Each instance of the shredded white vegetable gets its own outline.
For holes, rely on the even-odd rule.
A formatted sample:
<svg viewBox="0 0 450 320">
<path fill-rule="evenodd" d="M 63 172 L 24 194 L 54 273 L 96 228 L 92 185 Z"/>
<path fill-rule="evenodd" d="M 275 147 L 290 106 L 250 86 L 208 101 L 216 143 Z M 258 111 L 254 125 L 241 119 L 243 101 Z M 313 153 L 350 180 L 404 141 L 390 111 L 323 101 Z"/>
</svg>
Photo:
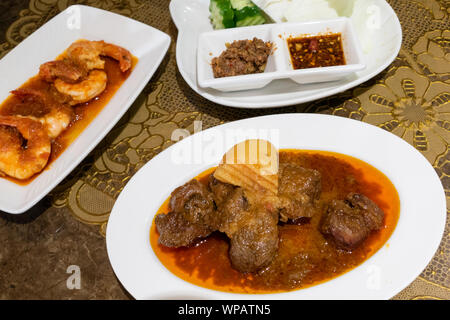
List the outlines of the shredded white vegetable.
<svg viewBox="0 0 450 320">
<path fill-rule="evenodd" d="M 276 22 L 300 22 L 325 19 L 329 19 L 338 17 L 336 10 L 332 8 L 327 0 L 257 0 L 253 2 L 261 8 Z"/>
<path fill-rule="evenodd" d="M 376 30 L 367 25 L 373 18 L 373 11 L 369 9 L 373 7 L 376 0 L 252 0 L 259 7 L 277 23 L 288 22 L 300 22 L 330 19 L 342 16 L 350 17 L 358 33 L 365 54 L 373 48 L 373 43 Z"/>
</svg>

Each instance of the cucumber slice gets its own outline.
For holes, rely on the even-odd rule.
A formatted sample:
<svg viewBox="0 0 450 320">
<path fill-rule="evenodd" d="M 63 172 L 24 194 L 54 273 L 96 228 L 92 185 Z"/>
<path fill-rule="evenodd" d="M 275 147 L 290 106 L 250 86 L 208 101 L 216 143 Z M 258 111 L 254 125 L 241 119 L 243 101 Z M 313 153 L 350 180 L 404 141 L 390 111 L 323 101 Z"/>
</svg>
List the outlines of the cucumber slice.
<svg viewBox="0 0 450 320">
<path fill-rule="evenodd" d="M 232 8 L 236 10 L 240 10 L 244 8 L 244 7 L 255 6 L 252 2 L 251 0 L 230 0 Z"/>
<path fill-rule="evenodd" d="M 261 18 L 262 17 L 256 17 L 252 18 L 247 18 L 243 20 L 237 22 L 236 27 L 252 26 L 264 24 L 266 20 Z"/>
<path fill-rule="evenodd" d="M 234 18 L 235 13 L 231 5 L 230 0 L 211 0 L 209 9 L 211 14 L 210 18 L 214 29 L 219 29 L 232 28 L 236 26 Z"/>
<path fill-rule="evenodd" d="M 235 17 L 236 25 L 237 27 L 248 26 L 264 24 L 266 21 L 266 19 L 259 8 L 258 7 L 253 5 L 254 6 L 247 6 L 243 8 L 240 10 L 235 11 Z"/>
<path fill-rule="evenodd" d="M 211 0 L 209 9 L 211 14 L 210 17 L 214 29 L 221 29 L 245 26 L 257 25 L 262 24 L 267 22 L 267 20 L 260 9 L 250 0 Z"/>
</svg>

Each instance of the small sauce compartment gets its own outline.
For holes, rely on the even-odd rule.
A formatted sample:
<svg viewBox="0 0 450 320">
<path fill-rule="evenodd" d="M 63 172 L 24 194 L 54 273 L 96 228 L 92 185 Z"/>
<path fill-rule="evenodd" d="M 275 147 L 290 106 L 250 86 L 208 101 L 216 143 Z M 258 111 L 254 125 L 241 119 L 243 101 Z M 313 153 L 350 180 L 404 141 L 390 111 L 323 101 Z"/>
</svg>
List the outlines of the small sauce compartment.
<svg viewBox="0 0 450 320">
<path fill-rule="evenodd" d="M 277 71 L 274 62 L 274 54 L 276 51 L 272 37 L 270 25 L 259 25 L 261 26 L 246 27 L 220 30 L 204 33 L 200 35 L 198 44 L 197 61 L 197 74 L 200 87 L 209 87 L 223 91 L 235 91 L 261 88 L 267 85 L 273 78 L 272 74 Z M 272 53 L 269 55 L 263 72 L 250 74 L 216 78 L 214 76 L 212 65 L 212 61 L 215 57 L 219 57 L 227 48 L 227 44 L 231 44 L 235 41 L 246 40 L 252 40 L 256 38 L 266 42 L 272 42 Z"/>
<path fill-rule="evenodd" d="M 295 23 L 289 23 L 276 25 L 272 31 L 274 33 L 276 44 L 279 48 L 279 53 L 276 58 L 276 64 L 279 71 L 286 71 L 285 76 L 300 84 L 306 84 L 339 80 L 355 72 L 363 70 L 365 66 L 360 45 L 353 27 L 351 20 L 347 18 L 340 18 L 321 22 L 310 22 L 301 24 Z M 292 41 L 296 43 L 298 49 L 303 51 L 299 61 L 292 57 L 292 52 L 289 46 Z M 328 49 L 339 51 L 337 55 L 332 55 L 337 61 L 329 61 L 331 56 Z M 319 50 L 323 50 L 322 63 L 318 63 L 317 59 Z M 317 57 L 312 66 L 311 59 Z M 315 49 L 317 51 L 312 55 L 311 49 Z M 309 58 L 309 63 L 307 63 L 305 58 Z"/>
<path fill-rule="evenodd" d="M 342 65 L 346 65 L 346 61 L 342 41 L 342 33 L 331 33 L 322 35 L 307 37 L 289 37 L 287 40 L 287 44 L 290 55 L 292 65 L 294 70 L 321 67 L 325 67 Z"/>
<path fill-rule="evenodd" d="M 215 78 L 221 78 L 234 76 L 255 74 L 264 73 L 269 59 L 273 51 L 273 43 L 269 41 L 264 41 L 255 37 L 252 39 L 238 40 L 225 44 L 226 48 L 219 56 L 214 57 L 211 61 L 213 72 Z"/>
</svg>

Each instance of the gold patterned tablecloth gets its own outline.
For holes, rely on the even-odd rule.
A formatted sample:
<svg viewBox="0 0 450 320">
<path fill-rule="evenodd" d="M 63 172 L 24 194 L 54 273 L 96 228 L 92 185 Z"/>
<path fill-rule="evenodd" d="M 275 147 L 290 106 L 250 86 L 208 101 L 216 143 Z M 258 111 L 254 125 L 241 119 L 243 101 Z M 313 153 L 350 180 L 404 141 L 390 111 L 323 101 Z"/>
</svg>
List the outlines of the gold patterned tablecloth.
<svg viewBox="0 0 450 320">
<path fill-rule="evenodd" d="M 332 97 L 306 104 L 270 110 L 248 110 L 227 108 L 205 100 L 190 89 L 177 70 L 175 52 L 177 31 L 169 15 L 169 0 L 1 0 L 0 5 L 0 58 L 52 17 L 70 5 L 77 3 L 93 6 L 128 16 L 164 31 L 172 37 L 172 44 L 161 66 L 127 113 L 94 151 L 56 188 L 43 200 L 25 214 L 16 216 L 0 213 L 0 299 L 125 299 L 130 297 L 115 277 L 107 256 L 104 236 L 109 213 L 118 195 L 132 175 L 156 154 L 171 145 L 170 135 L 175 128 L 186 128 L 192 132 L 194 120 L 202 120 L 204 128 L 239 119 L 267 114 L 294 112 L 317 112 L 352 118 L 376 125 L 401 137 L 421 151 L 435 168 L 445 188 L 448 208 L 450 196 L 450 4 L 450 0 L 388 0 L 399 16 L 403 30 L 403 46 L 396 61 L 377 77 L 358 87 Z M 449 224 L 448 220 L 443 239 L 432 261 L 417 279 L 393 299 L 450 299 L 450 247 Z M 68 287 L 73 265 L 78 266 L 81 274 L 80 289 Z"/>
</svg>

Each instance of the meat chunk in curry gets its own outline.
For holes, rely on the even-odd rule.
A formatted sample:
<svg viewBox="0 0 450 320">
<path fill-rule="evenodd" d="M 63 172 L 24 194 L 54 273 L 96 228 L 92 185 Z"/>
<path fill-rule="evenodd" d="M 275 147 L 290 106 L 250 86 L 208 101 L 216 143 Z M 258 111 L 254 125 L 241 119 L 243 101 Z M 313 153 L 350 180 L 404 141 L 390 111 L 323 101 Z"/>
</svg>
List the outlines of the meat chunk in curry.
<svg viewBox="0 0 450 320">
<path fill-rule="evenodd" d="M 308 218 L 314 214 L 315 201 L 320 198 L 321 190 L 321 176 L 319 172 L 312 169 L 308 169 L 292 164 L 280 164 L 278 195 L 280 199 L 280 220 L 284 222 L 288 220 L 294 220 L 305 217 Z"/>
<path fill-rule="evenodd" d="M 384 212 L 371 200 L 363 195 L 355 193 L 350 193 L 345 200 L 332 200 L 328 207 L 327 212 L 323 220 L 321 227 L 321 231 L 323 234 L 331 237 L 339 248 L 347 250 L 351 250 L 357 247 L 367 238 L 371 231 L 379 230 L 383 226 Z"/>
<path fill-rule="evenodd" d="M 234 268 L 242 272 L 254 272 L 269 264 L 277 253 L 278 247 L 278 213 L 267 209 L 257 197 L 245 191 L 241 188 L 236 188 L 222 204 L 219 208 L 221 220 L 219 230 L 227 234 L 230 239 L 230 249 L 229 254 L 231 262 Z"/>
<path fill-rule="evenodd" d="M 158 214 L 155 219 L 156 226 L 160 234 L 159 243 L 168 247 L 173 247 L 188 246 L 194 243 L 197 239 L 205 237 L 218 229 L 219 222 L 212 194 L 205 186 L 196 180 L 191 181 L 179 187 L 172 192 L 169 206 L 170 212 L 167 214 Z"/>
<path fill-rule="evenodd" d="M 227 183 L 222 182 L 215 178 L 213 174 L 212 173 L 209 177 L 209 179 L 208 186 L 212 192 L 214 200 L 217 206 L 219 206 L 228 198 L 235 188 L 236 187 L 232 185 Z"/>
<path fill-rule="evenodd" d="M 179 187 L 172 192 L 169 206 L 171 211 L 183 215 L 186 220 L 192 223 L 204 225 L 209 227 L 212 229 L 216 229 L 217 223 L 216 214 L 214 213 L 215 207 L 213 196 L 209 190 L 201 183 L 197 180 L 194 179 L 189 182 Z"/>
<path fill-rule="evenodd" d="M 265 42 L 257 37 L 252 40 L 240 40 L 229 43 L 226 44 L 227 49 L 218 57 L 213 58 L 211 63 L 213 72 L 215 78 L 227 77 L 232 76 L 260 73 L 264 72 L 268 59 L 268 58 L 272 51 L 272 42 Z"/>
<path fill-rule="evenodd" d="M 162 245 L 173 248 L 182 247 L 186 247 L 194 244 L 196 240 L 207 237 L 211 234 L 211 230 L 209 227 L 199 224 L 192 223 L 186 220 L 180 213 L 170 212 L 166 214 L 158 214 L 155 218 L 155 223 L 160 236 L 158 241 Z"/>
</svg>

